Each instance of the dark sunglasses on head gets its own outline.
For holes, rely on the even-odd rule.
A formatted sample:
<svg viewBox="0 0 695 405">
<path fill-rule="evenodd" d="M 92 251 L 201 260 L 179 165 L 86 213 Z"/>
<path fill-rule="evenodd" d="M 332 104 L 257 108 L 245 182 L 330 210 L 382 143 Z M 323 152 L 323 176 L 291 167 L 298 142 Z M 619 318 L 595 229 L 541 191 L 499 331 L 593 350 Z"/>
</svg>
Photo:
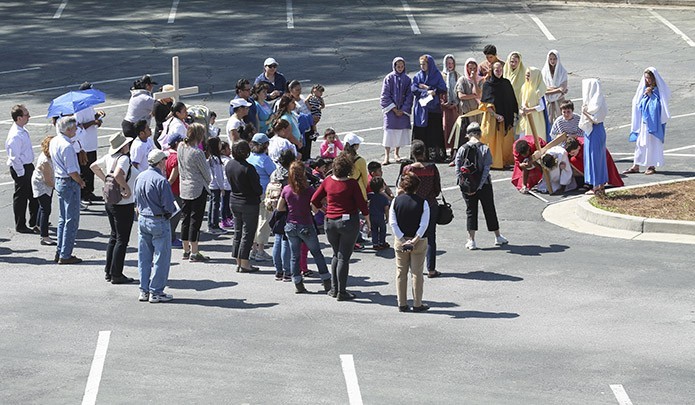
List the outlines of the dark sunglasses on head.
<svg viewBox="0 0 695 405">
<path fill-rule="evenodd" d="M 278 65 L 276 64 L 272 64 L 270 65 L 266 65 L 270 68 L 277 68 Z"/>
</svg>

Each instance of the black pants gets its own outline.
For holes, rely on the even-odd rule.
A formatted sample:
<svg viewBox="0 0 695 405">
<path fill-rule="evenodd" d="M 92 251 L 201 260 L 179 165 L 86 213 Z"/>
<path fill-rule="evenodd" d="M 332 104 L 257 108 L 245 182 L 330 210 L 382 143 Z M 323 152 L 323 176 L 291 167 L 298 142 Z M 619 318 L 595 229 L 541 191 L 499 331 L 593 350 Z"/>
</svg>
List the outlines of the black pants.
<svg viewBox="0 0 695 405">
<path fill-rule="evenodd" d="M 113 279 L 123 277 L 124 262 L 131 232 L 134 220 L 134 211 L 135 203 L 121 205 L 111 204 L 105 204 L 106 212 L 109 220 L 110 228 L 110 235 L 106 253 L 106 258 L 105 273 Z"/>
<path fill-rule="evenodd" d="M 10 167 L 11 176 L 14 181 L 13 208 L 16 229 L 21 229 L 26 227 L 26 215 L 27 205 L 29 208 L 29 228 L 33 227 L 37 225 L 38 201 L 33 196 L 31 180 L 34 169 L 34 165 L 30 163 L 24 165 L 24 175 L 19 177 L 15 171 L 14 168 Z"/>
<path fill-rule="evenodd" d="M 172 242 L 173 242 L 177 239 L 176 236 L 176 229 L 181 219 L 182 215 L 182 213 L 180 209 L 177 213 L 170 218 L 171 238 Z M 175 194 L 175 200 L 179 207 L 183 207 L 183 202 L 179 196 Z"/>
<path fill-rule="evenodd" d="M 436 201 L 431 203 L 428 202 L 429 206 L 430 217 L 428 227 L 424 235 L 427 239 L 428 248 L 427 249 L 426 258 L 427 268 L 428 272 L 432 272 L 436 270 L 436 254 L 437 250 L 436 237 L 436 231 L 438 212 L 438 205 Z"/>
<path fill-rule="evenodd" d="M 359 214 L 352 214 L 349 220 L 335 219 L 326 218 L 325 222 L 327 239 L 331 245 L 333 252 L 331 264 L 332 286 L 334 292 L 339 292 L 343 293 L 346 291 L 349 269 L 349 263 L 359 231 Z"/>
<path fill-rule="evenodd" d="M 97 151 L 92 151 L 90 152 L 86 152 L 88 159 L 86 165 L 80 167 L 80 173 L 81 177 L 85 183 L 85 187 L 81 189 L 81 195 L 82 199 L 86 199 L 94 194 L 94 172 L 90 168 L 91 164 L 97 160 Z"/>
<path fill-rule="evenodd" d="M 123 133 L 125 136 L 135 139 L 138 135 L 135 130 L 135 124 L 126 120 L 123 120 L 121 124 Z"/>
<path fill-rule="evenodd" d="M 49 237 L 49 220 L 51 212 L 52 200 L 52 195 L 46 194 L 36 197 L 39 205 L 37 220 L 38 225 L 40 228 L 40 237 Z"/>
<path fill-rule="evenodd" d="M 467 230 L 478 231 L 478 201 L 482 206 L 488 231 L 495 231 L 499 230 L 499 225 L 494 202 L 494 198 L 492 184 L 488 182 L 473 195 L 462 194 L 467 206 L 466 212 L 467 216 Z"/>
<path fill-rule="evenodd" d="M 199 240 L 199 235 L 205 210 L 207 198 L 207 193 L 205 189 L 203 189 L 200 196 L 193 200 L 189 200 L 183 199 L 181 231 L 181 238 L 183 241 L 196 242 Z"/>
<path fill-rule="evenodd" d="M 234 230 L 235 228 L 232 256 L 239 259 L 248 260 L 258 225 L 259 213 L 260 205 L 237 205 L 233 204 L 231 207 L 234 218 Z"/>
</svg>

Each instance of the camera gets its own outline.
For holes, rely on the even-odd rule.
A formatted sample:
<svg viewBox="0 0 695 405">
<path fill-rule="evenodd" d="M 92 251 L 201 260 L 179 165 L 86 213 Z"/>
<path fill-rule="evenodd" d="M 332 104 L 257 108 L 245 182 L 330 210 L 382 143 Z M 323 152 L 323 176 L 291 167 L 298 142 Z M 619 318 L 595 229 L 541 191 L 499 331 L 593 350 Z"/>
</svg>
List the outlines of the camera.
<svg viewBox="0 0 695 405">
<path fill-rule="evenodd" d="M 407 245 L 402 245 L 402 251 L 405 252 L 409 252 L 413 250 L 413 245 L 411 245 L 405 244 Z"/>
</svg>

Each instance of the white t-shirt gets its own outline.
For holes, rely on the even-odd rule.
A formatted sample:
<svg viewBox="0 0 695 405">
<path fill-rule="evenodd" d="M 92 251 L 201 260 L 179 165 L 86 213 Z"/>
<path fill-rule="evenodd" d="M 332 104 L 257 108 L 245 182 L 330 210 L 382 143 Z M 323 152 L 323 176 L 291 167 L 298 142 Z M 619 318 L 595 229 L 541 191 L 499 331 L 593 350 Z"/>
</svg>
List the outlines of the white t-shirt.
<svg viewBox="0 0 695 405">
<path fill-rule="evenodd" d="M 172 139 L 174 134 L 180 134 L 184 139 L 187 135 L 187 127 L 181 120 L 176 117 L 171 117 L 168 121 L 164 123 L 164 129 L 158 140 L 163 149 L 169 149 L 169 140 Z"/>
<path fill-rule="evenodd" d="M 133 164 L 137 164 L 137 166 L 141 171 L 148 167 L 147 156 L 151 150 L 155 148 L 154 142 L 150 136 L 145 142 L 141 141 L 139 137 L 132 142 L 130 149 L 130 156 Z"/>
<path fill-rule="evenodd" d="M 245 124 L 242 120 L 238 119 L 236 115 L 232 115 L 228 121 L 226 127 L 226 133 L 227 141 L 230 145 L 230 147 L 233 143 L 231 139 L 230 134 L 232 130 L 237 130 L 238 133 L 241 133 L 240 128 L 242 128 Z"/>
<path fill-rule="evenodd" d="M 127 183 L 131 191 L 131 195 L 127 198 L 124 198 L 115 205 L 123 205 L 135 203 L 134 195 L 135 181 L 140 172 L 136 167 L 131 165 L 131 159 L 126 155 L 117 154 L 115 155 L 104 155 L 95 162 L 103 169 L 105 175 L 108 175 L 112 170 L 115 160 L 118 159 L 114 171 L 115 172 L 119 167 L 127 178 Z M 128 170 L 130 166 L 130 176 L 128 179 Z"/>
<path fill-rule="evenodd" d="M 83 149 L 87 152 L 92 152 L 97 150 L 98 146 L 98 127 L 95 125 L 91 125 L 90 127 L 82 130 L 80 141 Z M 89 107 L 74 114 L 78 124 L 81 124 L 95 120 L 95 111 L 93 107 Z"/>
</svg>

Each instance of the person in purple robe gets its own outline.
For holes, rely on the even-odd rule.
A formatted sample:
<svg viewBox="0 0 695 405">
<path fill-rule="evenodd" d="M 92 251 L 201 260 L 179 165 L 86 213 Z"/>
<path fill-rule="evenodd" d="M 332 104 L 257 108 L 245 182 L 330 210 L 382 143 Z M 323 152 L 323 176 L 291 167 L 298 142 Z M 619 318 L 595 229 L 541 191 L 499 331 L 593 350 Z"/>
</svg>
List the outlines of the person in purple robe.
<svg viewBox="0 0 695 405">
<path fill-rule="evenodd" d="M 384 133 L 382 143 L 385 149 L 385 158 L 381 165 L 387 165 L 391 163 L 389 159 L 391 149 L 394 148 L 394 160 L 397 162 L 402 161 L 399 152 L 400 147 L 410 145 L 410 140 L 411 124 L 410 119 L 413 101 L 413 96 L 411 88 L 411 80 L 405 70 L 405 60 L 401 57 L 395 57 L 392 63 L 393 71 L 384 77 L 382 88 L 380 102 L 384 118 Z"/>
<path fill-rule="evenodd" d="M 413 139 L 418 139 L 423 141 L 427 149 L 428 158 L 440 163 L 446 161 L 446 152 L 444 146 L 444 140 L 442 114 L 440 96 L 447 93 L 447 86 L 431 55 L 422 55 L 419 60 L 421 70 L 417 73 L 413 79 L 411 87 L 415 99 L 414 108 L 414 116 Z"/>
</svg>

